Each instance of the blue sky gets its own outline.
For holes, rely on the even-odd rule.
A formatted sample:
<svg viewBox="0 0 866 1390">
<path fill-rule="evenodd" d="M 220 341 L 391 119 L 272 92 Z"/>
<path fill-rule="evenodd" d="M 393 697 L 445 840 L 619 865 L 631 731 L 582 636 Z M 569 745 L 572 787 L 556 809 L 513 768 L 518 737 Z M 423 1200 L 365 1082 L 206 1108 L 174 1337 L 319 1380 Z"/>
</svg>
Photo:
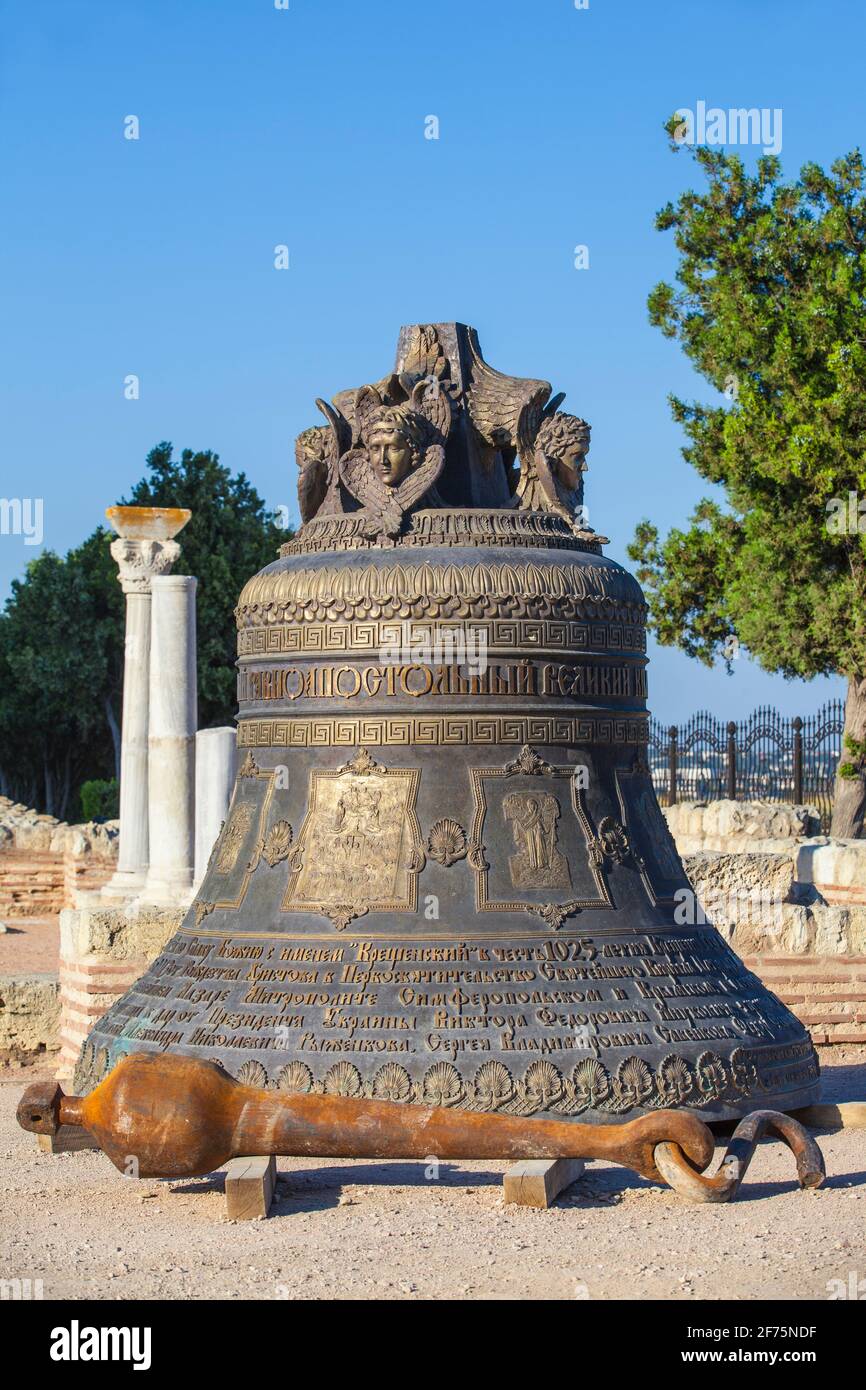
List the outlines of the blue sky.
<svg viewBox="0 0 866 1390">
<path fill-rule="evenodd" d="M 44 498 L 44 544 L 62 552 L 81 540 L 144 471 L 144 455 L 156 441 L 216 450 L 233 470 L 245 470 L 271 506 L 295 507 L 294 435 L 319 419 L 313 398 L 380 376 L 390 367 L 400 323 L 460 319 L 478 327 L 487 360 L 505 372 L 547 377 L 594 426 L 587 492 L 591 523 L 611 538 L 609 553 L 621 561 L 637 520 L 648 515 L 663 528 L 683 521 L 705 488 L 684 462 L 666 394 L 709 395 L 675 346 L 647 325 L 646 292 L 674 270 L 672 239 L 653 230 L 655 209 L 698 179 L 690 157 L 670 152 L 661 125 L 673 109 L 697 106 L 782 108 L 782 163 L 791 175 L 809 158 L 825 163 L 862 141 L 866 92 L 862 71 L 866 13 L 857 1 L 764 0 L 689 7 L 625 0 L 531 0 L 440 0 L 430 7 L 391 0 L 291 0 L 285 11 L 269 0 L 154 0 L 120 4 L 7 2 L 0 5 L 0 183 L 3 211 L 0 497 Z M 702 706 L 738 718 L 759 702 L 805 713 L 842 688 L 840 680 L 786 683 L 741 659 L 731 679 L 673 652 L 652 650 L 650 706 L 668 722 Z M 21 536 L 0 535 L 0 600 L 34 553 Z M 124 378 L 140 377 L 140 399 L 124 399 Z M 289 246 L 290 269 L 273 268 L 277 244 Z M 589 247 L 589 269 L 574 269 L 574 247 Z M 123 138 L 128 115 L 140 118 L 140 139 Z M 425 139 L 425 117 L 439 118 L 439 140 Z"/>
</svg>

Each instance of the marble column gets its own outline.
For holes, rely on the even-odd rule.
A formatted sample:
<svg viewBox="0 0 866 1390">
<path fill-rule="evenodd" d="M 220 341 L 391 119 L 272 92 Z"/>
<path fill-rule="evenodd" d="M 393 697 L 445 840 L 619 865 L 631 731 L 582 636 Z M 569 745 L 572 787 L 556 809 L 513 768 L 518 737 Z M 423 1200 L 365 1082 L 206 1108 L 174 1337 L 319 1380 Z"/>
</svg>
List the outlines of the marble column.
<svg viewBox="0 0 866 1390">
<path fill-rule="evenodd" d="M 149 866 L 141 901 L 161 905 L 179 905 L 188 901 L 192 890 L 194 870 L 195 739 L 197 719 L 196 637 L 195 606 L 196 578 L 181 576 L 159 576 L 152 580 L 152 614 L 149 694 L 148 786 Z"/>
<path fill-rule="evenodd" d="M 237 735 L 235 727 L 219 727 L 199 731 L 196 735 L 195 760 L 195 888 L 199 886 L 206 871 L 210 855 L 226 816 L 235 780 L 237 756 Z"/>
<path fill-rule="evenodd" d="M 111 543 L 111 553 L 119 568 L 118 578 L 126 598 L 125 647 L 122 710 L 120 772 L 120 822 L 118 866 L 111 880 L 100 890 L 103 897 L 124 899 L 138 895 L 144 885 L 148 862 L 148 781 L 149 669 L 151 621 L 151 584 L 154 577 L 167 574 L 181 551 L 173 537 L 188 522 L 189 510 L 115 507 L 105 513 L 119 537 Z"/>
</svg>

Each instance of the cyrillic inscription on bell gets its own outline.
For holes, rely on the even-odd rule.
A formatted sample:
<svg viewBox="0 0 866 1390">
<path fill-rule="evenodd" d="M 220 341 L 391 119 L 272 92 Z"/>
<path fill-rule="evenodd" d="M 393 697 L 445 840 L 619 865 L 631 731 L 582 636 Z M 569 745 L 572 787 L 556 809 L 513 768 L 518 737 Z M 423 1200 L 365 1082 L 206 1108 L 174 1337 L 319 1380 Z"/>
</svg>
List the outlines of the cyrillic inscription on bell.
<svg viewBox="0 0 866 1390">
<path fill-rule="evenodd" d="M 645 604 L 636 580 L 601 553 L 604 539 L 588 527 L 582 494 L 590 426 L 560 409 L 547 381 L 506 377 L 484 363 L 475 331 L 457 323 L 402 328 L 394 370 L 377 382 L 317 402 L 326 422 L 303 432 L 297 443 L 302 527 L 275 562 L 247 583 L 237 607 L 241 761 L 233 801 L 197 898 L 180 930 L 149 970 L 98 1024 L 83 1051 L 77 1083 L 87 1090 L 127 1051 L 162 1049 L 218 1060 L 233 1076 L 256 1085 L 607 1123 L 662 1107 L 688 1106 L 708 1120 L 808 1104 L 816 1095 L 817 1063 L 807 1032 L 701 917 L 653 790 L 646 759 Z"/>
</svg>

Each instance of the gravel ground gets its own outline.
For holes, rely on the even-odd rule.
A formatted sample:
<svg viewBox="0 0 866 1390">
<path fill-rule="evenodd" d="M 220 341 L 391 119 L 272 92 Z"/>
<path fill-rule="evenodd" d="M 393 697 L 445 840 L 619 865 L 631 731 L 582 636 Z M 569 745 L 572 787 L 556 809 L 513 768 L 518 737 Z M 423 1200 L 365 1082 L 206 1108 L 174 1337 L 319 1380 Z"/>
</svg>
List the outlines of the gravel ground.
<svg viewBox="0 0 866 1390">
<path fill-rule="evenodd" d="M 41 1075 L 32 1068 L 0 1073 L 0 1278 L 42 1279 L 45 1299 L 548 1299 L 827 1299 L 830 1280 L 866 1279 L 866 1129 L 819 1136 L 829 1174 L 824 1188 L 808 1193 L 797 1189 L 791 1153 L 777 1142 L 761 1144 L 737 1200 L 732 1205 L 696 1206 L 620 1168 L 598 1162 L 548 1211 L 502 1206 L 501 1163 L 443 1164 L 434 1179 L 417 1163 L 279 1160 L 278 1199 L 268 1220 L 226 1223 L 221 1176 L 175 1182 L 131 1182 L 98 1153 L 44 1155 L 14 1121 L 20 1088 Z M 838 1051 L 832 1064 L 825 1060 L 823 1098 L 866 1100 L 866 1049 Z"/>
</svg>

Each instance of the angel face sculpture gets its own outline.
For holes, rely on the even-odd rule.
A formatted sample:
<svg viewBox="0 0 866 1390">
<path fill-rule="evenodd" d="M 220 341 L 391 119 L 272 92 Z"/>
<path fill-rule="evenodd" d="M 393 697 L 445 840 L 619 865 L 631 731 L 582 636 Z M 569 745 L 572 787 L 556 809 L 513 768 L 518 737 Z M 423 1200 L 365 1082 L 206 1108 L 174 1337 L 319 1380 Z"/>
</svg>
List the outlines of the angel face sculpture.
<svg viewBox="0 0 866 1390">
<path fill-rule="evenodd" d="M 557 515 L 574 535 L 597 546 L 603 540 L 587 527 L 583 506 L 583 481 L 590 436 L 588 423 L 559 409 L 564 394 L 551 395 L 551 383 L 538 379 L 508 377 L 485 364 L 475 331 L 462 325 L 415 325 L 402 329 L 395 370 L 378 382 L 338 393 L 331 402 L 316 400 L 327 424 L 303 431 L 296 445 L 301 520 L 364 512 L 344 530 L 395 541 L 406 526 L 406 518 L 418 508 L 515 508 Z M 440 476 L 446 501 L 438 491 Z"/>
<path fill-rule="evenodd" d="M 328 429 L 324 426 L 314 426 L 303 431 L 297 438 L 295 448 L 296 461 L 299 470 L 298 481 L 298 493 L 301 516 L 304 522 L 318 512 L 327 494 L 329 475 Z"/>
<path fill-rule="evenodd" d="M 415 414 L 399 406 L 391 407 L 385 406 L 374 412 L 364 431 L 363 440 L 373 467 L 381 480 L 389 489 L 397 488 L 421 460 L 424 447 L 424 433 Z"/>
<path fill-rule="evenodd" d="M 545 416 L 538 429 L 531 447 L 521 454 L 521 472 L 516 492 L 524 508 L 558 513 L 576 532 L 583 530 L 583 474 L 586 470 L 585 457 L 589 447 L 590 428 L 587 422 L 565 412 L 556 412 Z"/>
<path fill-rule="evenodd" d="M 590 445 L 590 427 L 586 421 L 565 412 L 557 412 L 543 421 L 536 439 L 536 449 L 542 453 L 558 486 L 557 492 L 564 491 L 575 506 L 581 505 L 583 492 L 582 476 L 587 467 L 585 460 Z"/>
<path fill-rule="evenodd" d="M 434 485 L 443 468 L 445 457 L 444 442 L 450 422 L 450 403 L 442 392 L 429 396 L 424 382 L 416 384 L 407 404 L 384 403 L 376 387 L 365 387 L 356 397 L 354 412 L 361 445 L 340 458 L 340 476 L 347 491 L 360 502 L 367 515 L 368 534 L 373 537 L 381 534 L 392 539 L 400 533 L 405 515 L 423 499 L 431 506 L 442 506 Z"/>
<path fill-rule="evenodd" d="M 298 496 L 302 521 L 306 522 L 315 516 L 342 511 L 339 495 L 339 458 L 351 445 L 351 427 L 337 408 L 318 398 L 315 403 L 327 420 L 328 424 L 305 429 L 296 439 L 295 452 L 298 469 Z"/>
</svg>

